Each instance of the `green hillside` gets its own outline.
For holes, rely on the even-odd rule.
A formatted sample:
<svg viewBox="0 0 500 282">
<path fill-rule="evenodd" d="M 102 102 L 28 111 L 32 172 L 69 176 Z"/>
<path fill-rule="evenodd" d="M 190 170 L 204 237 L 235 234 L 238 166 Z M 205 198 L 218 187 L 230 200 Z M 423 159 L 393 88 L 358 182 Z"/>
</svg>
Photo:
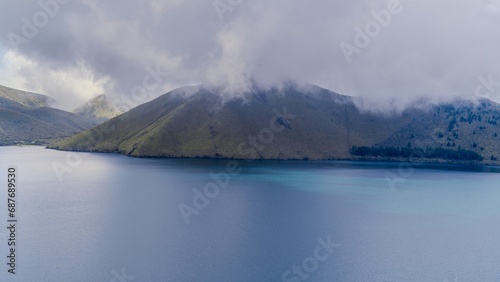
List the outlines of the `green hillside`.
<svg viewBox="0 0 500 282">
<path fill-rule="evenodd" d="M 98 96 L 90 101 L 79 107 L 73 110 L 73 113 L 86 117 L 96 119 L 101 122 L 105 121 L 121 114 L 122 112 L 115 108 L 111 106 L 108 100 L 106 95 L 103 94 Z"/>
<path fill-rule="evenodd" d="M 30 108 L 48 107 L 55 102 L 53 99 L 47 96 L 39 94 L 22 91 L 3 86 L 0 85 L 0 97 L 5 98 Z"/>
<path fill-rule="evenodd" d="M 11 89 L 7 92 L 2 92 L 4 96 L 11 98 L 0 97 L 0 145 L 33 144 L 47 144 L 55 140 L 62 139 L 92 127 L 98 124 L 97 120 L 87 118 L 60 110 L 51 108 L 44 106 L 51 99 L 45 96 Z M 9 89 L 0 85 L 1 89 Z"/>
<path fill-rule="evenodd" d="M 224 101 L 216 91 L 199 86 L 178 89 L 133 109 L 98 126 L 54 144 L 53 148 L 64 150 L 111 152 L 140 157 L 167 157 L 265 159 L 343 159 L 366 160 L 390 160 L 399 161 L 408 159 L 408 152 L 422 152 L 418 162 L 460 162 L 488 164 L 499 164 L 500 152 L 500 105 L 485 99 L 476 102 L 458 101 L 447 105 L 431 106 L 427 109 L 408 109 L 401 114 L 391 115 L 379 115 L 359 111 L 351 98 L 314 86 L 303 88 L 290 86 L 280 90 L 255 90 L 241 98 Z M 359 148 L 368 153 L 360 155 L 353 149 Z"/>
<path fill-rule="evenodd" d="M 306 91 L 295 87 L 288 87 L 283 90 L 254 91 L 243 98 L 223 102 L 218 94 L 202 87 L 178 89 L 133 109 L 90 130 L 76 135 L 52 146 L 57 149 L 108 152 L 117 152 L 131 156 L 154 157 L 197 157 L 230 158 L 293 159 L 328 159 L 349 158 L 349 147 L 354 144 L 371 145 L 383 141 L 411 121 L 412 116 L 406 113 L 401 116 L 385 117 L 359 112 L 350 98 L 315 86 L 310 86 Z M 191 96 L 184 95 L 185 92 L 196 92 Z M 252 146 L 252 137 L 258 140 Z"/>
</svg>

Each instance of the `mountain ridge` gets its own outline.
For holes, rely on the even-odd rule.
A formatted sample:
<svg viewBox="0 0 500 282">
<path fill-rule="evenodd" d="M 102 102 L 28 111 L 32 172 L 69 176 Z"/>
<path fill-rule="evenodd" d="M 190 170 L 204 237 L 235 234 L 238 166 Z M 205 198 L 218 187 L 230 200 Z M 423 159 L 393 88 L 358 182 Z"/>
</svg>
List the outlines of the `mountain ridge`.
<svg viewBox="0 0 500 282">
<path fill-rule="evenodd" d="M 40 94 L 19 90 L 4 86 L 0 85 L 0 98 L 4 98 L 20 104 L 27 107 L 32 108 L 44 107 L 48 107 L 51 105 L 55 104 L 55 100 L 48 96 Z"/>
<path fill-rule="evenodd" d="M 256 89 L 236 98 L 225 100 L 213 89 L 200 86 L 175 90 L 137 107 L 94 128 L 53 144 L 52 149 L 118 153 L 136 157 L 173 157 L 247 159 L 349 159 L 358 160 L 370 158 L 356 156 L 351 153 L 352 146 L 385 147 L 404 148 L 410 146 L 445 148 L 451 150 L 466 149 L 480 154 L 485 160 L 481 164 L 492 163 L 497 164 L 490 155 L 497 156 L 500 151 L 500 140 L 487 141 L 488 134 L 500 134 L 500 105 L 486 99 L 464 105 L 443 104 L 430 106 L 426 108 L 409 108 L 396 115 L 383 115 L 362 111 L 357 108 L 353 98 L 316 86 L 300 87 L 290 85 L 280 89 Z M 435 159 L 422 161 L 443 162 Z"/>
<path fill-rule="evenodd" d="M 290 127 L 276 134 L 274 142 L 265 145 L 266 149 L 258 150 L 256 158 L 269 159 L 315 159 L 345 157 L 349 157 L 349 142 L 360 144 L 369 144 L 368 140 L 383 141 L 388 133 L 393 133 L 400 128 L 408 117 L 381 117 L 375 114 L 359 112 L 349 97 L 315 86 L 310 86 L 308 91 L 293 87 L 289 87 L 284 90 L 273 89 L 265 91 L 260 90 L 223 103 L 219 95 L 212 90 L 201 87 L 195 94 L 184 96 L 182 92 L 192 92 L 193 88 L 174 90 L 148 103 L 139 106 L 89 131 L 84 132 L 62 142 L 54 144 L 52 148 L 85 150 L 103 152 L 117 152 L 133 156 L 162 157 L 194 157 L 247 158 L 238 148 L 242 142 L 248 142 L 248 136 L 257 136 L 262 129 L 269 127 L 269 122 L 274 118 L 273 111 L 286 109 L 290 113 L 298 115 L 297 121 L 292 121 L 277 118 L 276 122 L 289 123 Z M 98 140 L 93 135 L 97 132 L 106 132 L 101 141 L 90 144 L 86 140 Z M 360 123 L 373 124 L 362 132 L 358 128 Z M 314 135 L 306 130 L 315 127 Z M 388 124 L 384 129 L 377 129 L 382 124 Z"/>
<path fill-rule="evenodd" d="M 13 89 L 0 85 L 0 145 L 12 145 L 27 144 L 46 145 L 54 140 L 66 138 L 74 134 L 90 128 L 98 124 L 97 120 L 83 117 L 67 112 L 61 110 L 48 107 L 54 100 L 47 96 Z M 2 91 L 4 89 L 10 89 L 8 93 Z"/>
</svg>

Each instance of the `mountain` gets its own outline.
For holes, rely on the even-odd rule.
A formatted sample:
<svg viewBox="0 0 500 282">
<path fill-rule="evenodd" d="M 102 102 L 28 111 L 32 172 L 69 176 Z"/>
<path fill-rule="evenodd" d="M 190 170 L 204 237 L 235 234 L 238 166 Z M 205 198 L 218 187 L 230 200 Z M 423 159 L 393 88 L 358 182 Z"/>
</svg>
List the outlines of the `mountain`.
<svg viewBox="0 0 500 282">
<path fill-rule="evenodd" d="M 13 101 L 30 108 L 48 107 L 56 102 L 48 96 L 43 95 L 14 89 L 0 85 L 0 98 L 4 98 Z"/>
<path fill-rule="evenodd" d="M 96 119 L 101 122 L 105 121 L 118 115 L 122 113 L 122 112 L 115 108 L 111 106 L 108 100 L 106 95 L 103 94 L 98 96 L 79 107 L 73 110 L 73 113 L 86 117 Z"/>
<path fill-rule="evenodd" d="M 104 152 L 116 152 L 132 156 L 151 157 L 250 158 L 273 159 L 312 159 L 345 158 L 349 157 L 349 147 L 355 144 L 370 145 L 381 142 L 398 131 L 412 120 L 412 115 L 406 112 L 401 116 L 386 117 L 368 113 L 361 113 L 354 104 L 351 98 L 311 85 L 304 88 L 289 86 L 282 90 L 256 90 L 242 97 L 225 101 L 216 91 L 199 86 L 177 89 L 150 102 L 139 106 L 92 129 L 55 144 L 51 147 L 64 150 L 78 150 Z"/>
<path fill-rule="evenodd" d="M 311 85 L 302 88 L 291 84 L 281 89 L 264 90 L 255 89 L 242 97 L 231 99 L 221 97 L 216 89 L 209 89 L 201 86 L 180 88 L 142 105 L 91 129 L 54 144 L 52 148 L 63 150 L 110 152 L 139 157 L 168 157 L 262 159 L 338 159 L 365 160 L 402 160 L 415 152 L 422 152 L 419 162 L 459 162 L 489 164 L 497 164 L 500 152 L 500 105 L 486 99 L 474 101 L 457 100 L 453 103 L 408 109 L 399 114 L 385 115 L 360 111 L 356 106 L 353 98 Z"/>
<path fill-rule="evenodd" d="M 384 147 L 400 147 L 415 146 L 425 148 L 430 146 L 451 149 L 456 149 L 460 148 L 473 151 L 481 155 L 484 159 L 489 160 L 500 157 L 500 104 L 496 103 L 484 98 L 480 98 L 474 101 L 469 101 L 465 100 L 441 105 L 434 106 L 428 111 L 415 116 L 413 120 L 393 135 L 377 145 Z"/>
<path fill-rule="evenodd" d="M 88 129 L 98 124 L 97 120 L 87 118 L 71 113 L 60 110 L 47 107 L 53 100 L 47 96 L 20 91 L 1 86 L 0 107 L 0 145 L 31 144 L 46 144 L 54 140 L 65 138 L 77 133 Z"/>
</svg>

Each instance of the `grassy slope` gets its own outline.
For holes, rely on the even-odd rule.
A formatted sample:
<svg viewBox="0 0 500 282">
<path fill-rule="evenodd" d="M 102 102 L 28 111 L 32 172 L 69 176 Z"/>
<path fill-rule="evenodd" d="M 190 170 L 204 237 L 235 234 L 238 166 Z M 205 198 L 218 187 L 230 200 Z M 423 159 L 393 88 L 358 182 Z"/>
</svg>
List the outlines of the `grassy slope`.
<svg viewBox="0 0 500 282">
<path fill-rule="evenodd" d="M 121 112 L 110 105 L 105 95 L 100 95 L 90 101 L 79 107 L 73 110 L 73 113 L 84 116 L 90 118 L 94 118 L 100 121 L 105 121 L 114 117 L 118 116 Z"/>
<path fill-rule="evenodd" d="M 53 101 L 50 97 L 44 95 L 32 93 L 14 89 L 0 85 L 0 97 L 5 98 L 25 106 L 32 108 L 44 107 L 48 107 Z"/>
<path fill-rule="evenodd" d="M 72 135 L 97 125 L 97 120 L 82 117 L 74 114 L 59 110 L 45 107 L 34 107 L 35 104 L 39 106 L 43 105 L 42 101 L 32 100 L 30 106 L 26 106 L 3 97 L 0 97 L 0 145 L 8 145 L 33 143 L 38 144 L 46 144 L 52 140 L 57 139 L 61 139 Z M 17 100 L 24 100 L 18 97 L 24 95 L 21 93 L 16 94 Z"/>
<path fill-rule="evenodd" d="M 500 157 L 500 105 L 485 99 L 483 99 L 479 105 L 468 103 L 463 103 L 457 106 L 449 105 L 442 105 L 438 107 L 434 107 L 429 113 L 417 115 L 413 121 L 386 140 L 378 145 L 387 146 L 406 147 L 410 142 L 413 147 L 440 147 L 454 149 L 461 148 L 474 151 L 482 155 L 486 160 L 490 160 L 491 154 L 496 157 Z M 450 123 L 455 124 L 450 127 Z"/>
<path fill-rule="evenodd" d="M 238 153 L 238 146 L 243 142 L 248 142 L 248 136 L 257 136 L 262 129 L 269 128 L 274 108 L 281 112 L 285 106 L 288 112 L 297 116 L 288 120 L 290 127 L 274 134 L 273 140 L 257 153 L 257 158 L 270 159 L 301 159 L 306 157 L 310 159 L 343 158 L 349 157 L 348 149 L 352 144 L 369 145 L 381 142 L 412 120 L 410 116 L 384 118 L 369 114 L 361 114 L 347 97 L 317 87 L 313 90 L 305 93 L 291 87 L 283 93 L 259 92 L 242 99 L 221 103 L 219 96 L 203 90 L 187 98 L 170 93 L 153 100 L 90 130 L 55 144 L 55 148 L 67 150 L 85 150 L 107 152 L 117 152 L 134 156 L 207 157 L 248 158 L 252 155 Z M 248 144 L 243 149 L 250 148 Z"/>
</svg>

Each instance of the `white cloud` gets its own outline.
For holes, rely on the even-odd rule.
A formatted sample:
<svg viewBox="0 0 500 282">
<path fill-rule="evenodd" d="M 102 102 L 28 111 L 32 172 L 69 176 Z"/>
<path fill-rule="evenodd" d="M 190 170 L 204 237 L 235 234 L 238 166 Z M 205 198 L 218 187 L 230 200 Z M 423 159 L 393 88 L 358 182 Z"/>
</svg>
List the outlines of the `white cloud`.
<svg viewBox="0 0 500 282">
<path fill-rule="evenodd" d="M 57 107 L 67 110 L 71 110 L 96 96 L 104 93 L 105 85 L 110 82 L 109 78 L 96 78 L 88 67 L 81 63 L 74 67 L 69 67 L 61 69 L 54 69 L 42 66 L 38 63 L 22 55 L 18 54 L 13 51 L 8 51 L 4 57 L 4 68 L 0 69 L 0 80 L 5 82 L 10 87 L 27 91 L 51 96 L 58 102 Z"/>
<path fill-rule="evenodd" d="M 130 96 L 135 86 L 142 85 L 147 67 L 154 68 L 158 65 L 170 75 L 148 95 L 155 97 L 174 87 L 199 83 L 230 84 L 229 92 L 246 89 L 252 79 L 266 86 L 288 79 L 296 79 L 314 83 L 344 94 L 365 97 L 367 106 L 379 108 L 404 107 L 424 95 L 434 100 L 473 95 L 480 76 L 492 75 L 496 81 L 500 81 L 500 54 L 497 50 L 500 43 L 500 22 L 498 1 L 441 0 L 401 1 L 402 12 L 392 16 L 389 26 L 383 28 L 360 53 L 352 56 L 352 62 L 348 64 L 338 44 L 353 41 L 356 27 L 362 28 L 373 19 L 372 11 L 386 10 L 391 0 L 317 1 L 289 0 L 245 0 L 224 13 L 224 21 L 221 21 L 211 1 L 199 0 L 140 1 L 128 0 L 116 1 L 72 0 L 27 44 L 20 46 L 16 52 L 33 63 L 29 77 L 11 65 L 9 80 L 1 79 L 0 84 L 23 81 L 25 86 L 36 86 L 57 98 L 75 94 L 75 101 L 94 94 L 83 95 L 80 90 L 69 91 L 72 85 L 61 86 L 54 75 L 54 87 L 50 87 L 46 76 L 51 73 L 70 73 L 90 94 L 100 90 L 109 94 Z M 35 3 L 19 2 L 7 4 L 0 1 L 0 33 L 21 32 L 23 16 L 28 17 L 39 8 Z M 0 38 L 0 45 L 9 46 L 5 38 Z"/>
</svg>

